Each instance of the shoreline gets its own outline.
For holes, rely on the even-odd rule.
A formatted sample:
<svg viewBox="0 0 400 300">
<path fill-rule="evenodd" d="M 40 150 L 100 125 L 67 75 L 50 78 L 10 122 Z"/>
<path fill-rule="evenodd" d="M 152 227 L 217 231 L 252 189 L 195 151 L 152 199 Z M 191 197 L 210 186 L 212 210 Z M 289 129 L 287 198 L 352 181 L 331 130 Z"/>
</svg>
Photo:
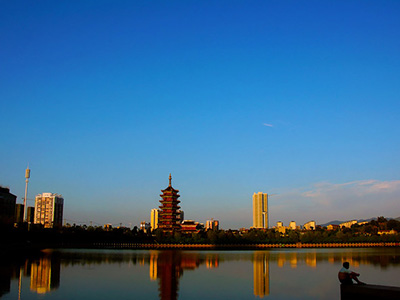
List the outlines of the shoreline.
<svg viewBox="0 0 400 300">
<path fill-rule="evenodd" d="M 258 250 L 281 249 L 300 249 L 305 248 L 309 249 L 318 248 L 386 248 L 395 248 L 400 247 L 400 242 L 359 243 L 314 243 L 278 244 L 164 244 L 142 243 L 122 243 L 101 242 L 97 243 L 73 243 L 53 244 L 49 243 L 35 244 L 17 244 L 0 247 L 0 254 L 5 255 L 14 255 L 39 253 L 46 249 L 100 249 L 131 250 Z"/>
<path fill-rule="evenodd" d="M 211 249 L 230 250 L 251 250 L 264 249 L 287 248 L 295 248 L 299 249 L 304 248 L 361 248 L 384 247 L 400 247 L 400 242 L 380 242 L 378 243 L 314 243 L 316 244 L 308 243 L 284 244 L 152 244 L 130 243 L 95 243 L 89 248 L 94 249 L 147 249 L 151 250 L 164 249 L 181 249 L 186 250 L 190 249 L 203 250 Z"/>
</svg>

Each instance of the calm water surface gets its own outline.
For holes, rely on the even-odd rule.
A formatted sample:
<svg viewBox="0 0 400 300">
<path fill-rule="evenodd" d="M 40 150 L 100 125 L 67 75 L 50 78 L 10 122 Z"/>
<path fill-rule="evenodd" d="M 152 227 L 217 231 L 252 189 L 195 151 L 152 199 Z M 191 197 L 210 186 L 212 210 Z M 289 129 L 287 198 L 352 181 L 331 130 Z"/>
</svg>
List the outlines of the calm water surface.
<svg viewBox="0 0 400 300">
<path fill-rule="evenodd" d="M 375 248 L 371 249 L 301 249 L 258 251 L 175 251 L 101 250 L 72 250 L 48 251 L 42 256 L 14 261 L 1 259 L 0 270 L 0 299 L 171 299 L 253 299 L 257 298 L 276 299 L 340 299 L 337 273 L 343 261 L 349 261 L 353 270 L 361 274 L 360 279 L 368 283 L 396 286 L 400 286 L 400 249 L 392 248 Z"/>
</svg>

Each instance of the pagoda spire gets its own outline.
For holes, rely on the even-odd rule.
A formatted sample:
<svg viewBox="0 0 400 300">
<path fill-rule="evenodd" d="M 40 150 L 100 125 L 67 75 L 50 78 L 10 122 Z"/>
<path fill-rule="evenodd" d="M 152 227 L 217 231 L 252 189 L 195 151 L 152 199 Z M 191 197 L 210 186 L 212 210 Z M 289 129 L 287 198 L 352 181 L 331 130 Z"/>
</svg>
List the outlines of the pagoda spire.
<svg viewBox="0 0 400 300">
<path fill-rule="evenodd" d="M 171 183 L 172 179 L 171 172 L 169 175 L 169 187 L 171 187 Z"/>
</svg>

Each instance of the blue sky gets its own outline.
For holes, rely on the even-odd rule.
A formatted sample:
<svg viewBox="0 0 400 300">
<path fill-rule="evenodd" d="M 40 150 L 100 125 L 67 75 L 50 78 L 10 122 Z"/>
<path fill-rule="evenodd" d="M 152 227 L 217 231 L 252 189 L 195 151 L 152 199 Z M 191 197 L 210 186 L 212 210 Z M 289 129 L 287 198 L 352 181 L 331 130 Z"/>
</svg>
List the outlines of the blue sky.
<svg viewBox="0 0 400 300">
<path fill-rule="evenodd" d="M 336 219 L 344 220 L 382 215 L 389 217 L 400 217 L 399 135 L 400 95 L 400 2 L 393 1 L 116 1 L 0 1 L 0 98 L 1 110 L 0 185 L 9 186 L 21 203 L 24 193 L 24 171 L 28 163 L 32 171 L 28 199 L 42 192 L 61 193 L 65 199 L 64 217 L 71 222 L 129 224 L 137 225 L 150 217 L 150 210 L 158 205 L 160 190 L 168 185 L 168 174 L 172 173 L 174 187 L 180 190 L 185 217 L 203 222 L 211 218 L 219 219 L 223 228 L 251 227 L 252 223 L 252 193 L 260 191 L 269 193 L 270 225 L 281 219 L 286 225 L 291 219 L 301 224 L 313 219 L 319 224 Z"/>
</svg>

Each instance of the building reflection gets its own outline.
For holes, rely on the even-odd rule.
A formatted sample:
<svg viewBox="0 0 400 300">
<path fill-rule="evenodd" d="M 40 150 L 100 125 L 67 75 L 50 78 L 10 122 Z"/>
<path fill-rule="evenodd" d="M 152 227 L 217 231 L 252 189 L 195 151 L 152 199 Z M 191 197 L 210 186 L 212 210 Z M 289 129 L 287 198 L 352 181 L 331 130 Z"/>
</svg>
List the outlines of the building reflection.
<svg viewBox="0 0 400 300">
<path fill-rule="evenodd" d="M 1 264 L 0 267 L 0 297 L 10 292 L 11 279 L 14 278 L 18 278 L 19 276 L 19 269 L 14 268 L 10 265 L 5 265 Z M 18 275 L 15 275 L 16 271 L 18 271 Z"/>
<path fill-rule="evenodd" d="M 300 253 L 296 252 L 286 253 L 282 252 L 284 253 L 280 253 L 275 257 L 271 257 L 271 260 L 276 260 L 277 262 L 278 267 L 282 268 L 286 263 L 289 263 L 291 268 L 295 269 L 296 267 L 297 269 L 298 264 L 301 263 L 305 262 L 306 265 L 313 268 L 316 268 L 317 264 L 317 253 L 313 252 L 307 253 Z"/>
<path fill-rule="evenodd" d="M 61 259 L 59 255 L 54 253 L 36 258 L 30 258 L 19 260 L 12 259 L 10 260 L 0 260 L 0 298 L 4 295 L 10 293 L 11 280 L 18 280 L 18 299 L 22 299 L 24 295 L 21 295 L 23 286 L 22 278 L 26 277 L 30 278 L 30 290 L 40 294 L 43 294 L 58 288 L 60 284 L 60 271 Z"/>
<path fill-rule="evenodd" d="M 306 265 L 310 267 L 315 268 L 317 267 L 317 254 L 314 252 L 310 252 L 312 253 L 306 253 L 306 257 L 305 259 Z"/>
<path fill-rule="evenodd" d="M 31 275 L 30 270 L 31 272 L 30 261 L 26 259 L 20 260 L 10 259 L 8 260 L 0 260 L 0 299 L 4 295 L 10 293 L 11 280 L 18 280 L 18 285 L 19 289 L 18 294 L 20 300 L 21 285 L 22 281 L 22 277 L 27 277 Z"/>
<path fill-rule="evenodd" d="M 270 294 L 270 290 L 269 263 L 269 252 L 261 251 L 255 251 L 253 258 L 253 286 L 254 296 L 257 296 L 261 298 Z"/>
<path fill-rule="evenodd" d="M 30 289 L 40 294 L 46 293 L 58 288 L 60 284 L 60 268 L 61 260 L 59 256 L 52 254 L 54 255 L 46 256 L 42 257 L 37 260 L 32 262 L 31 267 L 31 272 Z"/>
<path fill-rule="evenodd" d="M 217 268 L 219 265 L 219 255 L 217 254 L 209 254 L 211 253 L 207 254 L 205 260 L 206 268 L 208 269 Z"/>
<path fill-rule="evenodd" d="M 150 262 L 149 260 L 150 268 L 150 280 L 153 281 L 157 280 L 157 267 L 158 251 L 154 251 L 150 250 Z"/>
</svg>

